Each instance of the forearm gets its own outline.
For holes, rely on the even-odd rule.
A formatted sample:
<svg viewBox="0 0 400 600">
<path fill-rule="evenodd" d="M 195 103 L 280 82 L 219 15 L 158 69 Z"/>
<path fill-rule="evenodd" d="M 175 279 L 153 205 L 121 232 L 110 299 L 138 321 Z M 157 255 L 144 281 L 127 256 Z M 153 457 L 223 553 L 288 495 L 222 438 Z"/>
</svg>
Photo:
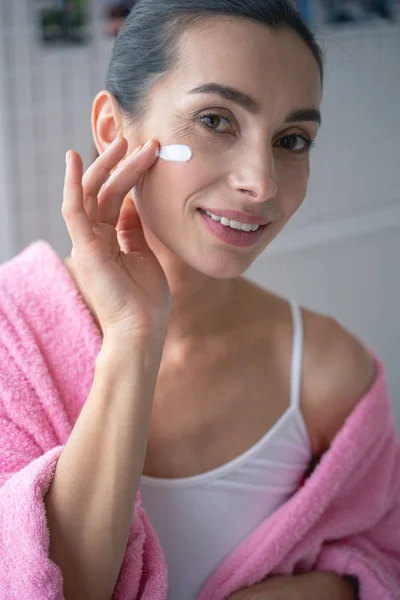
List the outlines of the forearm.
<svg viewBox="0 0 400 600">
<path fill-rule="evenodd" d="M 126 546 L 146 451 L 153 399 L 159 364 L 159 356 L 149 360 L 149 349 L 118 347 L 114 345 L 102 349 L 97 360 L 92 389 L 58 462 L 53 483 L 45 499 L 50 535 L 50 557 L 62 570 L 64 581 L 64 595 L 67 600 L 110 600 L 121 566 Z"/>
</svg>

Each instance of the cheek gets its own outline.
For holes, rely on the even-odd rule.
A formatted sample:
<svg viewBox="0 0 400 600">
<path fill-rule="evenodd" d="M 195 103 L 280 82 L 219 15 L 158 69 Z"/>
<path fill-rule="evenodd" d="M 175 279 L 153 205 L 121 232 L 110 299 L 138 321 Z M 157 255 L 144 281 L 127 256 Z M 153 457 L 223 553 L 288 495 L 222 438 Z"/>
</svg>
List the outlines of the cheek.
<svg viewBox="0 0 400 600">
<path fill-rule="evenodd" d="M 159 159 L 149 173 L 144 177 L 136 195 L 139 203 L 138 209 L 148 213 L 147 207 L 163 212 L 170 211 L 171 207 L 182 210 L 187 203 L 193 200 L 194 210 L 196 197 L 205 193 L 215 186 L 221 176 L 220 169 L 211 155 L 191 146 L 193 153 L 191 160 L 185 163 L 170 162 Z"/>
<path fill-rule="evenodd" d="M 278 174 L 279 190 L 283 209 L 286 220 L 292 216 L 301 205 L 306 195 L 309 177 L 309 160 L 296 163 L 287 163 L 280 166 Z"/>
</svg>

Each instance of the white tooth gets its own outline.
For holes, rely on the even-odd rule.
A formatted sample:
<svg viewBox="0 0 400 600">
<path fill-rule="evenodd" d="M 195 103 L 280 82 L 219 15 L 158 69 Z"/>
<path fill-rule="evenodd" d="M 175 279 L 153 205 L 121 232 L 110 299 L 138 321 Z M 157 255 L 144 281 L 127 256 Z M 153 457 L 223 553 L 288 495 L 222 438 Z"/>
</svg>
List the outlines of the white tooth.
<svg viewBox="0 0 400 600">
<path fill-rule="evenodd" d="M 220 221 L 220 217 L 219 217 L 215 215 L 214 215 L 208 211 L 205 211 L 206 214 L 211 218 L 213 218 L 211 219 L 218 222 Z"/>
<path fill-rule="evenodd" d="M 213 221 L 219 222 L 226 227 L 230 227 L 236 230 L 241 230 L 246 232 L 255 231 L 259 229 L 260 225 L 243 224 L 239 222 L 222 217 L 217 216 L 208 211 L 204 211 Z"/>
<path fill-rule="evenodd" d="M 229 224 L 230 227 L 237 230 L 241 230 L 242 226 L 242 224 L 233 220 L 231 220 Z"/>
</svg>

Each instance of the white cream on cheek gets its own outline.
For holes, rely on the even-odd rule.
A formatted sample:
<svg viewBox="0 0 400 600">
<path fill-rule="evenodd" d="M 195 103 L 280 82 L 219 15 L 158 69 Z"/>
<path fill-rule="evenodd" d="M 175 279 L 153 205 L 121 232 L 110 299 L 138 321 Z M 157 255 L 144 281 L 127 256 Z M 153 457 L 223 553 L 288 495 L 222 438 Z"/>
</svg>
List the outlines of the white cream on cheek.
<svg viewBox="0 0 400 600">
<path fill-rule="evenodd" d="M 162 146 L 158 152 L 158 156 L 162 159 L 167 161 L 180 162 L 185 162 L 189 161 L 192 157 L 192 151 L 190 147 L 186 145 L 168 145 L 166 146 Z"/>
</svg>

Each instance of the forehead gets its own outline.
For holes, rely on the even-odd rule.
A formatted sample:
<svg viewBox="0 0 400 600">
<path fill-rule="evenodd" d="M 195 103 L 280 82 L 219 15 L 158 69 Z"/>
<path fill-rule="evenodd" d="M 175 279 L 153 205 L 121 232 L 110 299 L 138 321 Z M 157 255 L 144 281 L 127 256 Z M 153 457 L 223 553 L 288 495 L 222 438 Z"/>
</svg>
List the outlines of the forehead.
<svg viewBox="0 0 400 600">
<path fill-rule="evenodd" d="M 175 79 L 177 84 L 189 89 L 206 82 L 215 81 L 241 90 L 257 99 L 261 105 L 287 97 L 291 98 L 290 107 L 294 104 L 301 106 L 319 106 L 321 99 L 321 81 L 317 62 L 308 46 L 297 33 L 289 29 L 274 30 L 263 24 L 244 19 L 213 17 L 202 21 L 187 29 L 178 42 L 179 60 L 171 74 Z"/>
</svg>

